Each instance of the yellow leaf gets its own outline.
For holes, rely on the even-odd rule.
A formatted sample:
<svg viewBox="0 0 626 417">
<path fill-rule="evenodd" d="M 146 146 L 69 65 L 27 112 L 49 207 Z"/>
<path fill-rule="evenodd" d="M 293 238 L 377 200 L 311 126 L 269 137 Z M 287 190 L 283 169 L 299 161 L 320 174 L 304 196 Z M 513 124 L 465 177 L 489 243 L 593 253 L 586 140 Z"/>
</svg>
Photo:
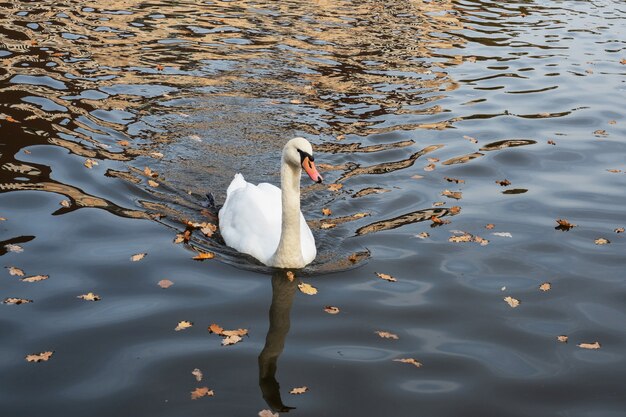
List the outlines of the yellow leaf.
<svg viewBox="0 0 626 417">
<path fill-rule="evenodd" d="M 174 284 L 171 280 L 167 279 L 162 279 L 164 280 L 160 280 L 158 283 L 159 286 L 164 289 L 168 288 Z"/>
<path fill-rule="evenodd" d="M 604 238 L 598 238 L 595 240 L 595 244 L 598 245 L 605 245 L 610 243 L 610 241 Z"/>
<path fill-rule="evenodd" d="M 422 367 L 422 363 L 413 358 L 399 358 L 392 361 L 394 361 L 411 364 L 418 368 Z"/>
<path fill-rule="evenodd" d="M 98 162 L 94 160 L 90 159 L 88 159 L 84 162 L 84 166 L 90 169 L 94 166 L 99 164 L 98 163 Z"/>
<path fill-rule="evenodd" d="M 557 338 L 558 342 L 565 343 L 569 342 L 568 341 L 568 336 L 564 335 L 558 335 Z"/>
<path fill-rule="evenodd" d="M 177 325 L 175 329 L 175 331 L 178 331 L 183 330 L 189 328 L 193 326 L 193 323 L 188 321 L 180 321 Z"/>
<path fill-rule="evenodd" d="M 197 382 L 199 382 L 202 380 L 203 376 L 203 374 L 200 369 L 196 368 L 191 372 L 194 376 Z"/>
<path fill-rule="evenodd" d="M 147 253 L 137 253 L 139 254 L 135 254 L 130 257 L 130 260 L 134 262 L 141 260 L 146 256 L 147 256 Z"/>
<path fill-rule="evenodd" d="M 4 268 L 7 268 L 10 275 L 13 276 L 24 276 L 24 271 L 21 269 L 16 267 L 10 266 L 8 266 Z"/>
<path fill-rule="evenodd" d="M 540 290 L 545 292 L 550 290 L 551 288 L 551 284 L 548 282 L 543 282 L 539 287 Z"/>
<path fill-rule="evenodd" d="M 383 331 L 375 331 L 375 333 L 379 335 L 382 339 L 383 338 L 398 340 L 399 338 L 397 335 L 389 332 Z"/>
<path fill-rule="evenodd" d="M 577 345 L 579 347 L 585 349 L 593 349 L 591 350 L 600 349 L 601 347 L 601 345 L 597 341 L 593 343 L 581 343 Z"/>
<path fill-rule="evenodd" d="M 55 351 L 45 351 L 47 352 L 43 352 L 36 354 L 34 354 L 26 355 L 25 359 L 29 362 L 37 362 L 48 361 L 52 356 L 54 352 Z"/>
<path fill-rule="evenodd" d="M 21 281 L 26 282 L 33 283 L 31 282 L 36 282 L 48 279 L 50 277 L 47 275 L 34 275 L 36 276 L 32 276 L 21 278 L 20 279 Z"/>
<path fill-rule="evenodd" d="M 320 226 L 321 229 L 330 229 L 336 227 L 336 224 L 334 223 L 322 223 Z"/>
<path fill-rule="evenodd" d="M 462 198 L 462 192 L 453 192 L 449 190 L 445 189 L 441 194 L 442 195 L 450 198 L 457 199 L 457 200 Z"/>
<path fill-rule="evenodd" d="M 208 331 L 211 333 L 216 333 L 214 334 L 222 335 L 222 333 L 224 330 L 222 327 L 217 324 L 213 323 L 208 327 Z"/>
<path fill-rule="evenodd" d="M 330 314 L 338 314 L 340 311 L 341 310 L 337 307 L 333 306 L 326 306 L 324 309 L 324 311 Z"/>
<path fill-rule="evenodd" d="M 338 183 L 328 184 L 328 190 L 333 191 L 339 191 L 343 186 L 343 184 Z"/>
<path fill-rule="evenodd" d="M 118 145 L 122 146 L 123 147 L 129 146 L 129 141 L 125 140 L 121 140 L 117 141 Z"/>
<path fill-rule="evenodd" d="M 158 184 L 157 182 L 152 180 L 148 180 L 148 185 L 149 185 L 154 188 L 155 188 L 159 186 L 159 182 Z"/>
<path fill-rule="evenodd" d="M 192 258 L 193 259 L 198 261 L 202 261 L 207 259 L 211 259 L 215 257 L 216 256 L 212 253 L 208 252 L 200 252 L 199 254 Z"/>
<path fill-rule="evenodd" d="M 302 394 L 308 391 L 308 387 L 304 386 L 302 387 L 296 387 L 291 390 L 290 393 L 291 394 L 297 395 Z"/>
<path fill-rule="evenodd" d="M 490 223 L 491 224 L 488 224 L 484 227 L 487 229 L 492 229 L 496 226 L 495 225 Z"/>
<path fill-rule="evenodd" d="M 314 287 L 309 284 L 301 282 L 298 286 L 299 290 L 303 293 L 309 295 L 313 295 L 317 294 L 318 290 Z"/>
<path fill-rule="evenodd" d="M 80 298 L 87 301 L 98 301 L 101 299 L 100 296 L 97 295 L 91 292 L 89 292 L 89 293 L 77 296 L 77 298 Z"/>
<path fill-rule="evenodd" d="M 510 307 L 515 308 L 519 306 L 521 302 L 513 297 L 508 296 L 504 298 L 504 301 L 508 303 Z"/>
<path fill-rule="evenodd" d="M 191 392 L 191 399 L 194 400 L 204 397 L 210 397 L 214 396 L 214 391 L 209 389 L 207 388 L 209 387 L 200 387 L 195 389 L 195 390 Z"/>
<path fill-rule="evenodd" d="M 391 282 L 395 282 L 398 280 L 389 274 L 381 273 L 376 272 L 376 275 L 380 278 L 387 281 Z"/>
<path fill-rule="evenodd" d="M 158 177 L 158 173 L 155 172 L 150 169 L 149 167 L 145 167 L 143 171 L 146 176 L 151 178 L 155 178 Z"/>
<path fill-rule="evenodd" d="M 323 208 L 322 210 L 322 214 L 326 216 L 330 216 L 332 213 L 332 211 L 328 208 Z"/>
<path fill-rule="evenodd" d="M 473 241 L 473 236 L 468 233 L 464 233 L 466 234 L 452 236 L 448 239 L 449 241 L 454 243 L 469 242 Z"/>
</svg>

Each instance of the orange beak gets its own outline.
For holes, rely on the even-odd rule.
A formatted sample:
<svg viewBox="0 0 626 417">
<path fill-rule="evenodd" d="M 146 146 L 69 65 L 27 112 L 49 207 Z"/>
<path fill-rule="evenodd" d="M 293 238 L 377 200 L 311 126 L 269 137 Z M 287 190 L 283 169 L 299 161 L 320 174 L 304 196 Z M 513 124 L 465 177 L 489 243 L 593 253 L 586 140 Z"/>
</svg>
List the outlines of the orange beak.
<svg viewBox="0 0 626 417">
<path fill-rule="evenodd" d="M 302 167 L 313 181 L 319 183 L 321 183 L 323 179 L 322 177 L 317 170 L 313 161 L 310 160 L 308 156 L 302 160 Z"/>
</svg>

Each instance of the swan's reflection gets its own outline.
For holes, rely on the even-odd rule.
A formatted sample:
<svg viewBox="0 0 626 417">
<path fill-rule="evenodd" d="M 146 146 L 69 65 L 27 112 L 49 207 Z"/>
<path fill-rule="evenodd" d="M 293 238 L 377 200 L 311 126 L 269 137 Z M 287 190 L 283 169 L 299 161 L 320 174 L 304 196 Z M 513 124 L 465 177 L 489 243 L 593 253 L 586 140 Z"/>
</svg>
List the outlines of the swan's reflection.
<svg viewBox="0 0 626 417">
<path fill-rule="evenodd" d="M 284 348 L 285 340 L 290 327 L 290 313 L 297 286 L 296 280 L 289 280 L 286 271 L 276 271 L 272 277 L 272 301 L 269 313 L 269 327 L 264 348 L 258 357 L 259 369 L 259 383 L 263 397 L 272 411 L 286 412 L 294 408 L 283 404 L 280 393 L 279 384 L 275 377 L 278 359 Z"/>
</svg>

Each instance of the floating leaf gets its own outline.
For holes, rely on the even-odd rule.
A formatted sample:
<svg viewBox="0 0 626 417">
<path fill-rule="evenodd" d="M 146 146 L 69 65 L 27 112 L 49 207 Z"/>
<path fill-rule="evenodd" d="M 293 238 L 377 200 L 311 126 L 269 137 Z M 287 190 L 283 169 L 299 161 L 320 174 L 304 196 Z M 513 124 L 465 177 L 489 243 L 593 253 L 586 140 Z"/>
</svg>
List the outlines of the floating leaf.
<svg viewBox="0 0 626 417">
<path fill-rule="evenodd" d="M 134 262 L 142 260 L 146 255 L 147 257 L 147 253 L 137 253 L 139 254 L 135 254 L 130 257 L 130 260 Z"/>
<path fill-rule="evenodd" d="M 102 298 L 101 297 L 91 292 L 77 296 L 77 298 L 80 298 L 87 301 L 98 301 Z"/>
<path fill-rule="evenodd" d="M 146 176 L 152 178 L 156 178 L 158 177 L 158 173 L 155 172 L 150 169 L 149 167 L 145 167 L 143 171 Z"/>
<path fill-rule="evenodd" d="M 622 227 L 614 229 L 614 232 L 617 233 L 622 233 L 626 230 Z"/>
<path fill-rule="evenodd" d="M 200 387 L 195 389 L 195 390 L 191 392 L 191 399 L 194 400 L 204 397 L 213 397 L 214 395 L 214 391 L 209 389 L 208 387 Z"/>
<path fill-rule="evenodd" d="M 334 223 L 328 223 L 324 222 L 326 223 L 321 223 L 320 228 L 326 230 L 326 229 L 330 229 L 336 227 L 336 224 Z"/>
<path fill-rule="evenodd" d="M 387 281 L 391 282 L 395 282 L 398 280 L 389 274 L 381 273 L 376 272 L 376 275 L 380 278 Z"/>
<path fill-rule="evenodd" d="M 48 279 L 50 277 L 47 275 L 33 275 L 35 276 L 23 277 L 25 278 L 20 278 L 21 281 L 26 282 L 33 283 L 31 282 L 36 282 Z"/>
<path fill-rule="evenodd" d="M 473 240 L 473 235 L 472 235 L 468 233 L 463 233 L 465 234 L 452 236 L 447 240 L 450 242 L 455 243 L 472 242 Z"/>
<path fill-rule="evenodd" d="M 222 327 L 217 324 L 213 323 L 208 327 L 208 331 L 211 333 L 216 333 L 214 334 L 222 335 L 222 333 L 224 330 Z"/>
<path fill-rule="evenodd" d="M 585 349 L 590 349 L 594 350 L 596 349 L 600 349 L 601 347 L 600 343 L 596 341 L 597 342 L 591 343 L 581 343 L 577 345 L 579 347 Z"/>
<path fill-rule="evenodd" d="M 302 394 L 308 391 L 308 387 L 304 386 L 302 387 L 296 387 L 291 390 L 290 389 L 290 394 L 292 394 L 297 395 Z"/>
<path fill-rule="evenodd" d="M 158 284 L 159 286 L 164 289 L 168 288 L 174 284 L 171 280 L 167 279 L 163 279 L 158 282 Z"/>
<path fill-rule="evenodd" d="M 291 271 L 287 271 L 286 274 L 286 276 L 289 281 L 289 282 L 293 282 L 293 281 L 295 278 L 295 274 Z"/>
<path fill-rule="evenodd" d="M 445 180 L 449 182 L 453 182 L 458 184 L 461 183 L 465 183 L 465 180 L 455 178 L 445 177 L 444 178 Z"/>
<path fill-rule="evenodd" d="M 416 175 L 418 174 L 411 176 L 411 179 L 421 179 L 425 177 L 421 175 Z"/>
<path fill-rule="evenodd" d="M 222 345 L 225 346 L 233 345 L 241 341 L 243 339 L 239 336 L 234 334 L 227 337 L 222 340 Z"/>
<path fill-rule="evenodd" d="M 341 311 L 340 310 L 338 307 L 332 306 L 325 306 L 324 311 L 330 314 L 337 314 Z"/>
<path fill-rule="evenodd" d="M 10 275 L 13 276 L 23 276 L 25 275 L 23 270 L 19 268 L 11 266 L 8 266 L 4 268 L 7 268 Z"/>
<path fill-rule="evenodd" d="M 567 343 L 568 341 L 568 336 L 564 335 L 561 335 L 557 336 L 557 341 L 563 343 Z"/>
<path fill-rule="evenodd" d="M 596 245 L 605 245 L 610 243 L 610 241 L 604 238 L 598 238 L 594 241 Z"/>
<path fill-rule="evenodd" d="M 484 227 L 487 229 L 492 229 L 496 226 L 495 225 L 490 223 L 491 224 L 488 224 Z"/>
<path fill-rule="evenodd" d="M 158 187 L 159 185 L 159 183 L 155 181 L 151 180 L 148 180 L 148 185 L 154 188 Z"/>
<path fill-rule="evenodd" d="M 593 132 L 593 134 L 597 136 L 608 136 L 608 134 L 606 130 L 600 129 Z"/>
<path fill-rule="evenodd" d="M 265 410 L 261 410 L 258 414 L 259 417 L 279 417 L 279 413 L 274 413 L 270 410 L 264 409 Z"/>
<path fill-rule="evenodd" d="M 25 359 L 29 362 L 39 362 L 48 361 L 52 356 L 54 352 L 55 351 L 46 351 L 39 353 L 26 355 Z"/>
<path fill-rule="evenodd" d="M 118 140 L 117 142 L 119 146 L 126 147 L 130 145 L 129 141 L 125 140 Z"/>
<path fill-rule="evenodd" d="M 450 198 L 457 199 L 457 200 L 462 198 L 462 192 L 453 192 L 449 190 L 445 189 L 441 194 L 442 195 Z"/>
<path fill-rule="evenodd" d="M 10 297 L 8 298 L 7 298 L 2 302 L 5 304 L 13 305 L 17 305 L 31 303 L 34 301 L 26 299 Z"/>
<path fill-rule="evenodd" d="M 541 291 L 546 292 L 550 290 L 551 288 L 551 284 L 548 282 L 543 282 L 539 287 L 539 288 Z"/>
<path fill-rule="evenodd" d="M 423 366 L 422 363 L 413 358 L 399 358 L 397 359 L 393 359 L 393 361 L 411 364 L 418 368 L 422 367 Z"/>
<path fill-rule="evenodd" d="M 69 208 L 71 205 L 70 201 L 66 199 L 65 199 L 63 200 L 59 203 L 62 207 Z"/>
<path fill-rule="evenodd" d="M 343 184 L 338 183 L 328 184 L 328 190 L 331 191 L 339 191 L 343 186 Z"/>
<path fill-rule="evenodd" d="M 88 159 L 84 162 L 84 166 L 90 169 L 92 169 L 93 166 L 98 165 L 98 162 L 94 160 L 90 159 Z"/>
<path fill-rule="evenodd" d="M 164 67 L 162 66 L 164 65 L 158 64 L 156 66 L 157 71 L 163 71 Z"/>
<path fill-rule="evenodd" d="M 175 331 L 180 331 L 189 328 L 193 326 L 193 323 L 189 321 L 180 321 L 177 325 L 175 329 Z"/>
<path fill-rule="evenodd" d="M 23 252 L 23 248 L 19 245 L 13 244 L 7 244 L 4 246 L 7 251 L 12 252 L 18 253 Z"/>
<path fill-rule="evenodd" d="M 556 221 L 558 224 L 559 225 L 555 228 L 557 229 L 565 231 L 569 230 L 572 228 L 578 226 L 575 224 L 570 223 L 567 219 L 557 219 Z"/>
<path fill-rule="evenodd" d="M 435 164 L 431 163 L 424 167 L 424 171 L 428 171 L 429 172 L 435 170 L 436 167 Z"/>
<path fill-rule="evenodd" d="M 379 335 L 382 339 L 383 338 L 398 340 L 399 338 L 397 335 L 389 332 L 383 331 L 375 331 L 375 333 Z"/>
<path fill-rule="evenodd" d="M 203 374 L 200 369 L 196 368 L 191 372 L 194 376 L 197 382 L 199 382 L 202 380 L 203 376 Z"/>
<path fill-rule="evenodd" d="M 619 173 L 622 171 L 619 169 L 607 169 L 608 172 L 613 173 Z"/>
<path fill-rule="evenodd" d="M 217 230 L 217 226 L 211 223 L 203 223 L 201 228 L 200 229 L 201 233 L 202 233 L 207 237 L 212 237 L 212 236 Z"/>
<path fill-rule="evenodd" d="M 318 290 L 314 287 L 309 284 L 301 282 L 298 286 L 299 290 L 303 293 L 309 295 L 313 295 L 317 294 Z"/>
<path fill-rule="evenodd" d="M 464 134 L 463 138 L 470 141 L 472 143 L 478 143 L 478 140 L 472 137 L 465 135 Z"/>
<path fill-rule="evenodd" d="M 429 238 L 428 237 L 430 236 L 429 233 L 425 232 L 421 232 L 418 234 L 414 236 L 421 239 Z"/>
<path fill-rule="evenodd" d="M 211 259 L 215 257 L 216 256 L 212 253 L 208 252 L 201 252 L 199 253 L 195 257 L 191 258 L 198 261 L 202 261 L 207 259 Z"/>
<path fill-rule="evenodd" d="M 453 206 L 448 210 L 450 214 L 455 215 L 461 212 L 461 207 L 459 206 Z"/>
<path fill-rule="evenodd" d="M 496 180 L 495 182 L 501 186 L 508 186 L 512 183 L 508 180 L 506 179 L 502 180 Z"/>
<path fill-rule="evenodd" d="M 513 297 L 508 296 L 504 298 L 504 301 L 508 303 L 510 307 L 515 308 L 519 306 L 521 302 Z"/>
</svg>

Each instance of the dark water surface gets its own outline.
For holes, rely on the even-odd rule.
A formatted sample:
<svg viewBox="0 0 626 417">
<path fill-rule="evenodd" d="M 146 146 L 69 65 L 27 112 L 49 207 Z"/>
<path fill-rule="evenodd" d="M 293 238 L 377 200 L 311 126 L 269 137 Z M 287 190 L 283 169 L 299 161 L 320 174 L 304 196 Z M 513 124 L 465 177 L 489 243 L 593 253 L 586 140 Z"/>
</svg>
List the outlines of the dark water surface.
<svg viewBox="0 0 626 417">
<path fill-rule="evenodd" d="M 265 408 L 306 416 L 626 416 L 626 234 L 614 231 L 626 224 L 626 4 L 622 1 L 164 1 L 11 1 L 0 3 L 0 265 L 22 268 L 27 276 L 43 274 L 50 278 L 27 283 L 1 269 L 0 296 L 28 299 L 33 303 L 0 305 L 0 412 L 1 416 L 254 416 Z M 318 260 L 292 282 L 226 249 L 217 234 L 210 238 L 195 230 L 189 243 L 173 243 L 185 220 L 217 222 L 204 194 L 210 192 L 220 204 L 233 173 L 242 172 L 249 181 L 278 183 L 279 152 L 286 140 L 301 134 L 312 141 L 327 184 L 304 184 L 302 209 L 312 225 L 319 249 Z M 223 347 L 219 336 L 206 331 L 211 323 L 250 331 L 239 344 Z M 203 385 L 214 390 L 215 397 L 191 400 L 190 392 Z M 25 355 L 54 350 L 48 362 L 29 363 Z M 191 259 L 199 249 L 216 252 L 216 259 L 198 262 Z M 310 297 L 296 289 L 300 280 L 315 286 L 319 294 Z M 450 242 L 464 232 L 489 241 Z M 558 218 L 578 225 L 570 230 L 555 229 Z M 102 297 L 97 303 L 76 298 L 90 291 Z M 174 330 L 180 320 L 193 321 L 193 328 Z M 600 342 L 599 350 L 581 349 L 577 344 Z M 392 360 L 414 357 L 422 368 Z M 302 385 L 310 390 L 296 397 L 288 391 Z M 376 330 L 397 334 L 398 340 L 378 337 Z M 398 282 L 383 281 L 375 272 L 392 274 Z M 503 299 L 509 295 L 522 303 L 513 309 Z M 150 186 L 144 167 L 159 173 Z M 156 285 L 163 278 L 175 282 L 168 290 Z M 446 190 L 462 193 L 460 200 L 441 195 Z M 196 367 L 205 374 L 199 383 L 190 372 Z M 339 315 L 325 313 L 326 305 L 338 306 Z M 148 253 L 142 261 L 130 262 L 135 253 Z M 551 291 L 538 290 L 545 281 L 552 283 Z"/>
</svg>

